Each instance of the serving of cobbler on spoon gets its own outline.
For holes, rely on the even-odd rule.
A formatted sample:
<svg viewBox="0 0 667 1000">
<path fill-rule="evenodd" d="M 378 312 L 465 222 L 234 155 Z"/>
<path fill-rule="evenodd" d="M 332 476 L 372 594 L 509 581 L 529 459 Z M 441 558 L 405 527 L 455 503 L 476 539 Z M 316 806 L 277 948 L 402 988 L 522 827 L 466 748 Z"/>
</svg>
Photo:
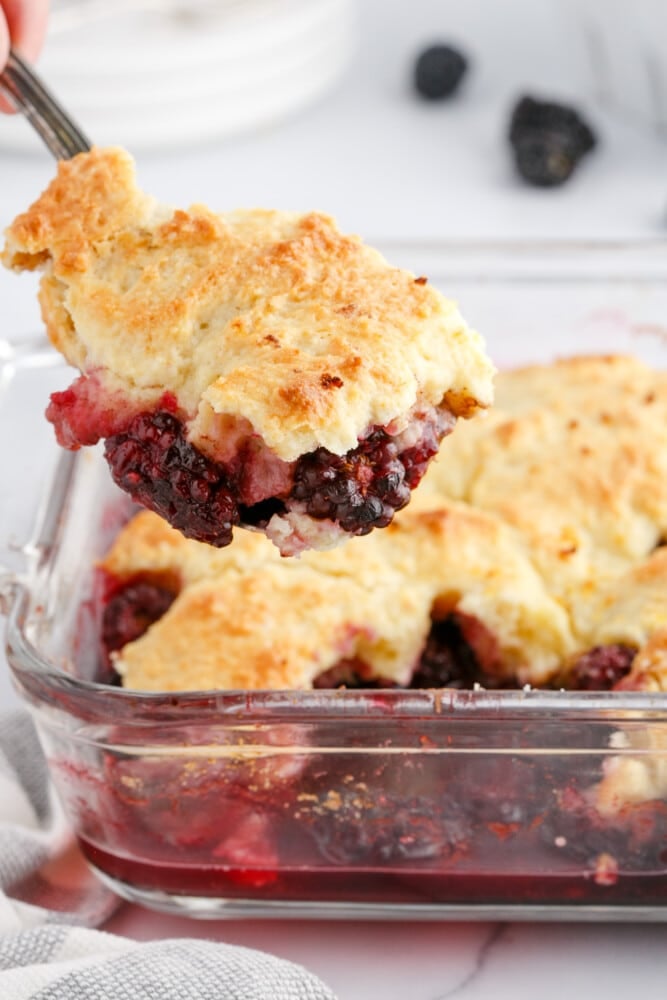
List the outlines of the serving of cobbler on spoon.
<svg viewBox="0 0 667 1000">
<path fill-rule="evenodd" d="M 478 334 L 469 328 L 455 306 L 420 277 L 394 267 L 356 237 L 344 236 L 327 215 L 250 210 L 216 214 L 201 206 L 179 211 L 159 204 L 137 187 L 132 159 L 123 149 L 95 149 L 59 163 L 57 175 L 38 200 L 7 229 L 4 262 L 16 271 L 41 269 L 40 304 L 50 340 L 81 373 L 68 389 L 53 394 L 47 412 L 60 444 L 72 450 L 104 440 L 105 456 L 116 484 L 188 537 L 220 548 L 230 543 L 235 525 L 263 530 L 284 555 L 332 547 L 344 539 L 386 527 L 411 494 L 458 417 L 469 417 L 491 404 L 493 368 Z"/>
</svg>

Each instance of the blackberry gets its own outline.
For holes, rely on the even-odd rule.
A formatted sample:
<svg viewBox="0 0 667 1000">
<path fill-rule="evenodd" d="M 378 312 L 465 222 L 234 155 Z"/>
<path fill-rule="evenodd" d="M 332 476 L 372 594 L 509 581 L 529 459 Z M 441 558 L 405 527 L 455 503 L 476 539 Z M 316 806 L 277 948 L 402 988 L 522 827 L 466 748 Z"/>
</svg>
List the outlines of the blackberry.
<svg viewBox="0 0 667 1000">
<path fill-rule="evenodd" d="M 576 110 L 565 105 L 553 102 L 540 101 L 530 97 L 523 97 L 517 103 L 513 111 L 510 129 L 510 139 L 513 143 L 523 135 L 534 132 L 563 132 L 568 134 L 582 153 L 590 151 L 596 143 L 595 135 Z"/>
<path fill-rule="evenodd" d="M 336 864 L 363 864 L 374 865 L 437 862 L 466 852 L 471 834 L 463 807 L 449 803 L 443 814 L 435 813 L 432 798 L 417 796 L 402 798 L 387 794 L 376 788 L 371 791 L 366 783 L 357 783 L 331 788 L 317 795 L 310 795 L 301 810 L 299 821 L 302 828 L 310 832 L 323 859 Z"/>
<path fill-rule="evenodd" d="M 168 588 L 143 580 L 132 580 L 108 600 L 103 612 L 101 634 L 104 662 L 107 668 L 111 664 L 110 653 L 121 649 L 128 643 L 141 637 L 151 625 L 165 614 L 175 599 L 175 594 Z"/>
<path fill-rule="evenodd" d="M 414 84 L 418 93 L 427 99 L 434 100 L 445 98 L 454 94 L 458 88 L 465 74 L 468 63 L 464 55 L 456 49 L 448 45 L 438 44 L 425 49 L 419 56 L 414 67 Z"/>
<path fill-rule="evenodd" d="M 419 662 L 410 682 L 410 688 L 442 688 L 471 689 L 479 679 L 481 673 L 474 652 L 464 639 L 453 614 L 446 618 L 433 623 Z"/>
<path fill-rule="evenodd" d="M 115 482 L 137 502 L 158 514 L 186 536 L 221 548 L 232 541 L 232 527 L 240 523 L 263 528 L 274 514 L 283 515 L 288 500 L 300 501 L 308 515 L 317 519 L 329 518 L 351 534 L 362 535 L 389 524 L 395 513 L 409 502 L 411 489 L 419 482 L 431 458 L 437 453 L 440 441 L 450 428 L 439 416 L 424 420 L 419 440 L 399 453 L 398 441 L 378 427 L 349 452 L 341 457 L 321 447 L 296 461 L 291 491 L 246 505 L 238 499 L 244 495 L 243 478 L 254 461 L 253 451 L 242 451 L 234 464 L 226 467 L 209 459 L 187 440 L 182 423 L 169 407 L 135 416 L 123 430 L 106 438 L 105 455 Z"/>
<path fill-rule="evenodd" d="M 621 644 L 611 644 L 595 647 L 584 654 L 576 661 L 566 682 L 567 687 L 574 690 L 595 691 L 605 691 L 612 690 L 619 681 L 629 673 L 636 653 L 636 648 Z"/>
<path fill-rule="evenodd" d="M 433 427 L 428 427 L 418 444 L 401 452 L 400 460 L 405 470 L 405 479 L 410 489 L 414 489 L 418 485 L 426 471 L 429 463 L 438 450 L 441 439 Z"/>
<path fill-rule="evenodd" d="M 365 535 L 375 527 L 384 527 L 390 523 L 395 512 L 406 505 L 410 498 L 409 475 L 390 436 L 379 428 L 362 441 L 358 447 L 340 457 L 321 447 L 298 459 L 291 498 L 303 502 L 309 516 L 318 519 L 328 518 L 340 524 L 342 529 L 356 535 Z"/>
<path fill-rule="evenodd" d="M 517 686 L 514 682 L 500 679 L 484 670 L 473 648 L 466 639 L 461 624 L 461 618 L 455 613 L 433 622 L 418 664 L 408 686 L 415 689 L 434 688 L 473 689 L 476 683 L 486 688 L 507 688 Z"/>
<path fill-rule="evenodd" d="M 497 832 L 502 836 L 508 833 L 508 827 L 514 827 L 512 834 L 528 827 L 553 800 L 553 791 L 547 775 L 537 760 L 529 755 L 521 756 L 495 755 L 489 754 L 469 757 L 460 761 L 448 793 L 454 799 L 466 803 L 466 815 L 473 826 L 479 830 L 484 824 L 492 833 Z"/>
<path fill-rule="evenodd" d="M 185 439 L 181 422 L 172 413 L 161 410 L 135 416 L 123 433 L 110 436 L 105 443 L 105 455 L 115 482 L 137 502 L 158 514 L 187 537 L 219 547 L 227 546 L 232 541 L 232 527 L 240 522 L 239 511 L 223 468 L 207 458 Z"/>
<path fill-rule="evenodd" d="M 518 101 L 512 113 L 509 132 L 509 140 L 512 147 L 518 172 L 524 179 L 535 186 L 549 187 L 561 185 L 569 178 L 583 156 L 594 148 L 597 140 L 593 131 L 575 109 L 557 103 L 540 101 L 530 97 L 524 97 Z"/>
</svg>

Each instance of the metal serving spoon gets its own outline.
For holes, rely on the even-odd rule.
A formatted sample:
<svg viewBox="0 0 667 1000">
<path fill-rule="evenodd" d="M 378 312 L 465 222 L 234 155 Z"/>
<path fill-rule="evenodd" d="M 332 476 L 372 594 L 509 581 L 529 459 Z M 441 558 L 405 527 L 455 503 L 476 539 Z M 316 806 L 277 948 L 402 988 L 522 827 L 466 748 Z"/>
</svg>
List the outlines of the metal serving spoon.
<svg viewBox="0 0 667 1000">
<path fill-rule="evenodd" d="M 25 116 L 44 142 L 56 159 L 68 159 L 80 153 L 90 150 L 91 144 L 85 135 L 63 109 L 39 79 L 30 66 L 12 49 L 7 63 L 0 76 L 0 89 Z"/>
</svg>

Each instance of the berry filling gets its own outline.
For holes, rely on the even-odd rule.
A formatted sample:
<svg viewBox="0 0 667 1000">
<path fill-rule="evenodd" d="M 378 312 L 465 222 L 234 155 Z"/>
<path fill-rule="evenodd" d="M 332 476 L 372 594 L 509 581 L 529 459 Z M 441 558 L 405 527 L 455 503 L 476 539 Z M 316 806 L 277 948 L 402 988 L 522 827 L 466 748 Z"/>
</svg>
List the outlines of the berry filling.
<svg viewBox="0 0 667 1000">
<path fill-rule="evenodd" d="M 184 423 L 177 414 L 177 399 L 166 393 L 157 409 L 133 414 L 110 395 L 106 407 L 99 403 L 106 398 L 94 376 L 78 379 L 67 391 L 53 394 L 46 416 L 54 423 L 59 443 L 72 450 L 105 437 L 105 453 L 114 481 L 138 503 L 154 511 L 187 537 L 221 548 L 231 543 L 233 526 L 240 524 L 265 530 L 271 521 L 275 522 L 268 533 L 285 554 L 338 542 L 341 532 L 359 536 L 389 524 L 395 513 L 409 502 L 411 490 L 418 484 L 444 435 L 452 430 L 455 420 L 446 408 L 414 414 L 407 428 L 395 435 L 377 426 L 343 457 L 320 447 L 289 464 L 271 452 L 246 421 L 227 420 L 228 453 L 223 460 L 199 449 L 188 440 Z M 311 528 L 312 520 L 327 524 Z"/>
<path fill-rule="evenodd" d="M 390 523 L 395 513 L 407 505 L 411 491 L 418 485 L 430 461 L 437 452 L 442 438 L 453 426 L 450 414 L 434 411 L 432 415 L 420 418 L 417 434 L 413 430 L 393 437 L 381 428 L 376 428 L 345 456 L 337 456 L 322 447 L 301 457 L 296 464 L 291 499 L 298 501 L 304 513 L 315 519 L 328 519 L 338 524 L 342 530 L 354 535 L 365 535 L 375 527 L 385 527 Z"/>
<path fill-rule="evenodd" d="M 167 611 L 175 599 L 174 591 L 162 585 L 138 578 L 131 581 L 110 596 L 103 610 L 101 628 L 101 640 L 104 659 L 107 664 L 111 663 L 111 653 L 120 650 L 127 644 L 141 637 L 153 623 L 160 619 Z"/>
<path fill-rule="evenodd" d="M 663 871 L 667 858 L 664 847 L 667 842 L 667 804 L 655 800 L 626 805 L 611 818 L 601 815 L 586 792 L 567 786 L 556 795 L 555 807 L 546 816 L 541 832 L 543 840 L 562 855 L 590 864 L 604 855 L 623 859 L 628 867 L 645 871 Z"/>
<path fill-rule="evenodd" d="M 361 535 L 368 533 L 373 527 L 384 527 L 390 523 L 395 512 L 406 506 L 410 498 L 406 467 L 398 457 L 396 446 L 384 431 L 377 430 L 367 438 L 353 451 L 342 457 L 336 456 L 322 448 L 300 458 L 297 463 L 292 497 L 303 502 L 306 514 L 317 519 L 329 519 L 338 523 L 344 531 Z"/>
<path fill-rule="evenodd" d="M 577 660 L 567 681 L 567 686 L 573 690 L 590 691 L 606 691 L 611 690 L 629 673 L 637 651 L 635 647 L 619 644 L 610 644 L 594 647 Z"/>
<path fill-rule="evenodd" d="M 233 488 L 223 468 L 207 458 L 185 439 L 182 422 L 172 414 L 164 410 L 151 413 L 143 413 L 134 418 L 124 432 L 106 439 L 105 453 L 114 481 L 138 503 L 152 510 L 188 537 L 219 547 L 231 543 L 233 526 L 239 523 L 239 511 L 233 495 Z"/>
<path fill-rule="evenodd" d="M 342 784 L 333 788 L 329 786 L 313 799 L 305 824 L 323 858 L 336 864 L 366 864 L 437 863 L 465 854 L 469 844 L 470 832 L 463 809 L 450 802 L 445 816 L 433 816 L 433 802 L 427 797 L 389 794 L 369 795 L 366 782 Z"/>
<path fill-rule="evenodd" d="M 98 379 L 93 375 L 80 377 L 66 390 L 52 393 L 45 416 L 54 426 L 58 443 L 67 450 L 76 450 L 83 446 L 94 445 L 101 439 L 117 433 L 127 424 L 128 410 L 125 400 L 116 399 L 113 395 L 102 391 Z"/>
<path fill-rule="evenodd" d="M 575 777 L 566 758 L 521 753 L 522 732 L 513 753 L 455 753 L 403 721 L 398 742 L 447 751 L 430 755 L 403 753 L 294 753 L 300 770 L 286 780 L 274 780 L 272 770 L 283 765 L 283 755 L 136 757 L 107 752 L 100 772 L 62 764 L 59 777 L 85 853 L 95 866 L 128 887 L 215 898 L 409 903 L 606 904 L 664 905 L 666 896 L 665 805 L 655 800 L 630 807 L 611 819 L 602 817 L 578 786 L 594 777 L 590 760 Z M 358 751 L 364 744 L 350 734 L 349 748 Z"/>
<path fill-rule="evenodd" d="M 455 615 L 451 615 L 446 618 L 433 623 L 418 665 L 410 682 L 410 688 L 435 688 L 448 687 L 460 689 L 471 688 L 477 683 L 482 683 L 482 674 L 476 657 L 471 647 L 465 640 Z"/>
<path fill-rule="evenodd" d="M 419 661 L 407 686 L 412 689 L 448 688 L 472 690 L 477 684 L 486 688 L 511 687 L 517 686 L 511 681 L 501 682 L 499 678 L 484 670 L 474 647 L 464 633 L 475 619 L 455 613 L 433 622 Z M 376 675 L 368 664 L 355 657 L 343 659 L 314 679 L 313 687 L 317 689 L 352 688 L 378 689 L 397 687 L 394 683 Z"/>
</svg>

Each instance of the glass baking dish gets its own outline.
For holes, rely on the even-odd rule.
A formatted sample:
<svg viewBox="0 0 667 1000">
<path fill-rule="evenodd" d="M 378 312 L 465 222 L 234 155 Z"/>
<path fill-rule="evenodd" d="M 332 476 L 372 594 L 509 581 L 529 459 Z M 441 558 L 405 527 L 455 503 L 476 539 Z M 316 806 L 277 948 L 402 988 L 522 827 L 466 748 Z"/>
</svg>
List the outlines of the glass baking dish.
<svg viewBox="0 0 667 1000">
<path fill-rule="evenodd" d="M 197 916 L 438 918 L 667 919 L 667 791 L 609 817 L 596 810 L 595 791 L 604 773 L 623 764 L 667 767 L 667 694 L 536 691 L 367 691 L 136 693 L 94 682 L 97 652 L 94 564 L 129 514 L 129 505 L 112 484 L 99 450 L 59 454 L 42 414 L 50 391 L 66 386 L 71 374 L 54 351 L 43 342 L 1 346 L 0 436 L 4 474 L 0 594 L 7 614 L 7 653 L 15 686 L 34 714 L 56 785 L 83 852 L 100 877 L 124 897 L 158 909 Z M 622 245 L 397 245 L 382 248 L 391 260 L 411 268 L 459 300 L 465 314 L 486 336 L 490 351 L 500 368 L 575 353 L 633 352 L 659 368 L 667 363 L 667 243 Z"/>
</svg>

